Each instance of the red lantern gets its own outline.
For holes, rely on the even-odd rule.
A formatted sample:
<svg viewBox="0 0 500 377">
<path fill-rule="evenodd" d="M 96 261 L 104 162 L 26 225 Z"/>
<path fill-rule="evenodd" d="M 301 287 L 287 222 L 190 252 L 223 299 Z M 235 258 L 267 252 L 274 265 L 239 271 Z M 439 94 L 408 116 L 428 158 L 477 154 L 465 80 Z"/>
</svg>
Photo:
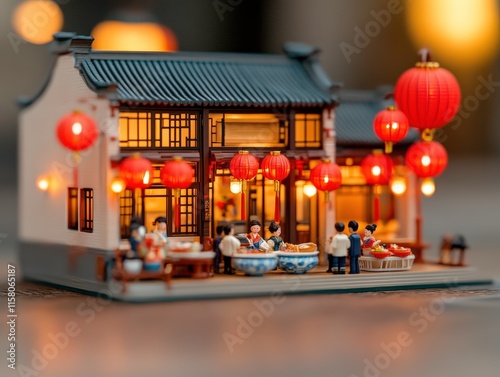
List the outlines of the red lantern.
<svg viewBox="0 0 500 377">
<path fill-rule="evenodd" d="M 421 130 L 437 128 L 441 127 L 453 119 L 459 108 L 461 97 L 460 88 L 456 79 L 448 70 L 439 67 L 439 63 L 430 61 L 430 54 L 425 50 L 421 52 L 422 61 L 417 63 L 415 67 L 407 70 L 398 78 L 395 88 L 394 95 L 397 106 L 408 118 L 411 127 L 415 127 Z"/>
<path fill-rule="evenodd" d="M 391 159 L 388 155 L 383 154 L 381 150 L 376 150 L 372 153 L 364 158 L 361 163 L 361 170 L 367 184 L 375 186 L 376 185 L 388 185 L 391 179 L 393 172 L 393 164 Z M 373 220 L 377 222 L 380 216 L 380 208 L 379 193 L 377 187 L 374 187 Z"/>
<path fill-rule="evenodd" d="M 404 113 L 391 105 L 384 110 L 380 111 L 375 117 L 373 124 L 374 130 L 376 134 L 381 140 L 385 142 L 385 153 L 391 153 L 393 143 L 401 141 L 407 135 L 409 128 L 409 124 L 408 119 Z"/>
<path fill-rule="evenodd" d="M 182 160 L 182 157 L 174 157 L 173 160 L 166 162 L 160 172 L 160 179 L 166 187 L 173 190 L 175 200 L 174 211 L 174 223 L 176 230 L 180 225 L 180 190 L 185 189 L 190 187 L 194 176 L 194 171 L 190 164 Z"/>
<path fill-rule="evenodd" d="M 135 154 L 132 156 L 124 159 L 119 166 L 119 177 L 124 181 L 127 188 L 132 189 L 142 189 L 147 188 L 152 185 L 154 170 L 152 164 L 149 160 L 140 156 L 140 154 Z"/>
<path fill-rule="evenodd" d="M 362 160 L 361 165 L 361 169 L 362 173 L 368 185 L 387 185 L 392 177 L 393 165 L 391 158 L 387 155 L 383 154 L 381 150 L 375 150 L 373 153 L 367 156 Z"/>
<path fill-rule="evenodd" d="M 230 164 L 230 171 L 233 176 L 241 182 L 241 220 L 246 220 L 246 202 L 245 198 L 246 186 L 246 181 L 254 178 L 257 174 L 259 166 L 258 159 L 247 151 L 239 151 L 239 153 L 232 158 Z"/>
<path fill-rule="evenodd" d="M 78 153 L 80 150 L 84 150 L 92 146 L 95 142 L 99 133 L 96 125 L 93 119 L 80 111 L 75 111 L 62 117 L 57 124 L 56 131 L 57 137 L 60 143 L 65 147 L 73 151 L 74 153 L 75 165 L 78 165 L 80 161 L 80 158 Z M 74 186 L 78 186 L 78 168 L 75 166 L 73 173 L 74 173 Z"/>
<path fill-rule="evenodd" d="M 310 180 L 313 185 L 319 190 L 325 192 L 325 201 L 328 202 L 329 200 L 329 192 L 335 190 L 340 187 L 342 178 L 340 169 L 338 165 L 332 162 L 328 159 L 323 159 L 323 161 L 312 169 L 310 173 Z"/>
<path fill-rule="evenodd" d="M 92 146 L 95 142 L 99 133 L 96 124 L 92 118 L 83 113 L 78 111 L 74 111 L 60 119 L 57 125 L 57 136 L 61 144 L 72 151 L 77 151 L 84 150 Z"/>
<path fill-rule="evenodd" d="M 281 155 L 279 151 L 271 151 L 270 154 L 263 159 L 261 167 L 262 167 L 262 173 L 265 178 L 272 180 L 274 180 L 274 189 L 276 193 L 275 200 L 275 222 L 278 223 L 280 222 L 280 203 L 279 196 L 280 186 L 280 182 L 288 176 L 290 172 L 290 163 L 287 157 L 283 155 Z"/>
<path fill-rule="evenodd" d="M 405 158 L 406 164 L 410 170 L 412 170 L 418 177 L 422 178 L 435 177 L 442 173 L 447 166 L 448 158 L 445 148 L 439 143 L 435 141 L 419 141 L 410 146 L 410 147 L 407 151 Z"/>
</svg>

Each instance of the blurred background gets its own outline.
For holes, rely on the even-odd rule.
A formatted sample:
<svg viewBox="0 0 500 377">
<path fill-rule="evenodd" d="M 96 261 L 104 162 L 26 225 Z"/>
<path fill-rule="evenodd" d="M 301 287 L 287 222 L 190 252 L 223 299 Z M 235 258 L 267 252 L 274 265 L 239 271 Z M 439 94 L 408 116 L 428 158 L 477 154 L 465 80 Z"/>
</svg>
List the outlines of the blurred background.
<svg viewBox="0 0 500 377">
<path fill-rule="evenodd" d="M 424 217 L 424 237 L 435 243 L 442 232 L 453 231 L 471 232 L 470 221 L 463 221 L 465 213 L 481 232 L 479 239 L 493 238 L 498 231 L 496 223 L 497 205 L 484 198 L 484 207 L 478 207 L 478 190 L 495 190 L 498 186 L 493 171 L 500 153 L 500 107 L 494 105 L 499 101 L 500 72 L 499 43 L 499 0 L 372 0 L 368 1 L 354 0 L 183 0 L 69 0 L 39 1 L 3 0 L 0 4 L 0 64 L 0 169 L 0 209 L 3 215 L 0 221 L 0 245 L 3 255 L 15 247 L 15 188 L 17 179 L 16 164 L 16 127 L 19 108 L 15 99 L 34 94 L 49 74 L 52 61 L 47 42 L 55 31 L 64 30 L 98 37 L 93 47 L 108 49 L 104 42 L 106 33 L 116 33 L 123 38 L 128 32 L 144 33 L 145 37 L 139 37 L 139 48 L 192 51 L 223 51 L 280 53 L 284 41 L 306 42 L 321 48 L 320 62 L 332 80 L 343 83 L 344 89 L 375 89 L 382 85 L 394 85 L 398 77 L 418 60 L 417 50 L 425 46 L 430 48 L 434 59 L 457 76 L 462 92 L 462 106 L 456 118 L 440 131 L 436 139 L 444 144 L 450 156 L 449 167 L 437 181 L 438 190 L 434 196 L 423 203 Z M 452 190 L 455 201 L 447 211 L 435 211 L 445 197 L 449 197 Z M 473 174 L 477 180 L 472 192 L 462 187 L 464 177 Z M 434 209 L 436 216 L 430 219 L 426 212 Z M 460 206 L 471 199 L 469 207 Z M 155 46 L 153 39 L 160 38 Z M 134 49 L 130 42 L 126 46 Z"/>
</svg>

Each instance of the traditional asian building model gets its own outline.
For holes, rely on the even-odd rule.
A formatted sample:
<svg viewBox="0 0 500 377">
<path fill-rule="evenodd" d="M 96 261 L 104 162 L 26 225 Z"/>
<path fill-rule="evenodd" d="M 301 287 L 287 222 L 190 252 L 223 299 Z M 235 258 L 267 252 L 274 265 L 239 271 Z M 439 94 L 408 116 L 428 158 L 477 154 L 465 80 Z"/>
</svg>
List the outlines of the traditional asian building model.
<svg viewBox="0 0 500 377">
<path fill-rule="evenodd" d="M 75 287 L 110 279 L 108 265 L 122 239 L 128 238 L 132 217 L 141 217 L 150 232 L 154 218 L 166 216 L 168 237 L 200 241 L 214 236 L 216 226 L 232 222 L 237 233 L 246 233 L 249 220 L 260 220 L 266 238 L 268 225 L 273 220 L 275 205 L 275 183 L 264 178 L 261 170 L 246 185 L 245 217 L 242 221 L 239 193 L 233 193 L 229 162 L 240 150 L 247 150 L 260 160 L 277 150 L 291 162 L 291 173 L 279 183 L 280 221 L 284 238 L 291 243 L 315 242 L 323 252 L 327 238 L 334 233 L 334 222 L 357 219 L 361 232 L 366 223 L 378 222 L 377 237 L 387 242 L 415 243 L 415 178 L 404 166 L 404 149 L 419 136 L 414 132 L 395 147 L 391 157 L 396 173 L 407 181 L 407 191 L 398 197 L 386 186 L 371 187 L 361 172 L 361 159 L 384 144 L 373 133 L 372 122 L 376 113 L 392 103 L 384 99 L 385 91 L 346 91 L 330 80 L 318 64 L 318 49 L 300 44 L 286 44 L 283 55 L 220 53 L 133 53 L 92 51 L 92 37 L 58 32 L 51 46 L 55 58 L 53 68 L 46 82 L 36 96 L 22 101 L 19 129 L 20 148 L 19 217 L 20 256 L 25 277 Z M 56 135 L 56 127 L 66 115 L 84 113 L 97 123 L 98 133 L 94 145 L 88 149 L 72 151 L 62 146 Z M 121 161 L 138 153 L 153 164 L 152 185 L 147 188 L 112 190 Z M 335 162 L 341 167 L 342 184 L 325 203 L 325 196 L 307 191 L 310 170 L 325 158 Z M 194 169 L 194 177 L 189 187 L 180 189 L 178 198 L 179 222 L 174 221 L 174 190 L 167 189 L 160 178 L 161 166 L 175 157 L 180 157 Z"/>
</svg>

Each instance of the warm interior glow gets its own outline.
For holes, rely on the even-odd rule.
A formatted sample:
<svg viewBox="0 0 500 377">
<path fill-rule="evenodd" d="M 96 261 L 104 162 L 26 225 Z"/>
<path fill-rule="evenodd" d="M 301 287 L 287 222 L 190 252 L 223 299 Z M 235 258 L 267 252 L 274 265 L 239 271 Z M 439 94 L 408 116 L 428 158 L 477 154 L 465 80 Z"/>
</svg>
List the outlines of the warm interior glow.
<svg viewBox="0 0 500 377">
<path fill-rule="evenodd" d="M 37 188 L 41 191 L 47 191 L 50 185 L 49 178 L 47 177 L 41 177 L 37 179 L 36 184 Z"/>
<path fill-rule="evenodd" d="M 239 181 L 231 181 L 230 186 L 230 192 L 234 194 L 237 194 L 241 192 L 241 182 Z"/>
<path fill-rule="evenodd" d="M 466 66 L 470 67 L 488 63 L 495 57 L 499 40 L 499 12 L 497 0 L 419 0 L 406 2 L 406 8 L 407 24 L 412 38 L 417 48 L 427 46 L 435 53 L 436 59 L 444 65 Z"/>
<path fill-rule="evenodd" d="M 72 133 L 75 135 L 80 135 L 82 131 L 82 127 L 81 123 L 77 122 L 75 122 L 72 126 Z"/>
<path fill-rule="evenodd" d="M 20 37 L 26 41 L 35 44 L 44 44 L 51 41 L 54 33 L 58 32 L 62 29 L 63 23 L 63 14 L 59 6 L 54 1 L 46 0 L 28 0 L 20 3 L 13 12 L 12 19 L 13 28 Z"/>
<path fill-rule="evenodd" d="M 303 187 L 303 192 L 307 197 L 311 198 L 316 195 L 317 191 L 316 187 L 310 182 L 307 182 Z"/>
<path fill-rule="evenodd" d="M 390 185 L 392 193 L 399 196 L 404 194 L 406 191 L 407 186 L 406 185 L 406 180 L 402 177 L 394 177 L 391 181 Z"/>
<path fill-rule="evenodd" d="M 422 182 L 421 188 L 421 192 L 426 196 L 432 196 L 434 193 L 436 188 L 434 182 L 432 178 L 425 178 Z"/>
<path fill-rule="evenodd" d="M 375 165 L 375 166 L 372 167 L 371 171 L 374 177 L 375 176 L 379 176 L 381 174 L 381 170 L 380 166 Z"/>
<path fill-rule="evenodd" d="M 150 180 L 150 175 L 149 171 L 146 171 L 143 177 L 143 183 L 145 184 L 149 184 Z"/>
<path fill-rule="evenodd" d="M 124 190 L 125 186 L 125 184 L 123 180 L 119 178 L 114 178 L 111 184 L 111 191 L 115 193 L 120 193 Z"/>
<path fill-rule="evenodd" d="M 431 160 L 430 156 L 426 155 L 425 155 L 423 156 L 422 156 L 421 160 L 422 166 L 425 166 L 426 167 L 430 165 L 431 161 Z"/>
<path fill-rule="evenodd" d="M 131 51 L 177 51 L 178 47 L 176 37 L 171 30 L 159 24 L 151 23 L 135 23 L 116 21 L 103 21 L 94 27 L 91 34 L 95 39 L 91 48 L 98 50 Z"/>
<path fill-rule="evenodd" d="M 399 127 L 399 123 L 395 122 L 392 123 L 392 128 L 393 130 L 397 130 Z"/>
</svg>

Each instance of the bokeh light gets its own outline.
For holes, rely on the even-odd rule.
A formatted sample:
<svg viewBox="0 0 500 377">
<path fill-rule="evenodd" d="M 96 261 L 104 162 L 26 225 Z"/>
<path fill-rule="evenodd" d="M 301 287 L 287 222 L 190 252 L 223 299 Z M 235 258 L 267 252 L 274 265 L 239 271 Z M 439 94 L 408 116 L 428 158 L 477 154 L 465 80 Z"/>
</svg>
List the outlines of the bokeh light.
<svg viewBox="0 0 500 377">
<path fill-rule="evenodd" d="M 54 33 L 58 32 L 62 29 L 63 23 L 63 14 L 58 4 L 53 1 L 47 0 L 28 0 L 19 4 L 14 11 L 12 17 L 12 24 L 15 31 L 21 38 L 28 42 L 35 44 L 44 44 L 50 42 Z"/>
<path fill-rule="evenodd" d="M 497 0 L 419 0 L 417 1 L 406 1 L 406 8 L 407 23 L 410 34 L 417 48 L 429 47 L 439 61 L 445 65 L 468 68 L 481 66 L 490 62 L 496 54 L 499 41 L 499 13 Z"/>
</svg>

